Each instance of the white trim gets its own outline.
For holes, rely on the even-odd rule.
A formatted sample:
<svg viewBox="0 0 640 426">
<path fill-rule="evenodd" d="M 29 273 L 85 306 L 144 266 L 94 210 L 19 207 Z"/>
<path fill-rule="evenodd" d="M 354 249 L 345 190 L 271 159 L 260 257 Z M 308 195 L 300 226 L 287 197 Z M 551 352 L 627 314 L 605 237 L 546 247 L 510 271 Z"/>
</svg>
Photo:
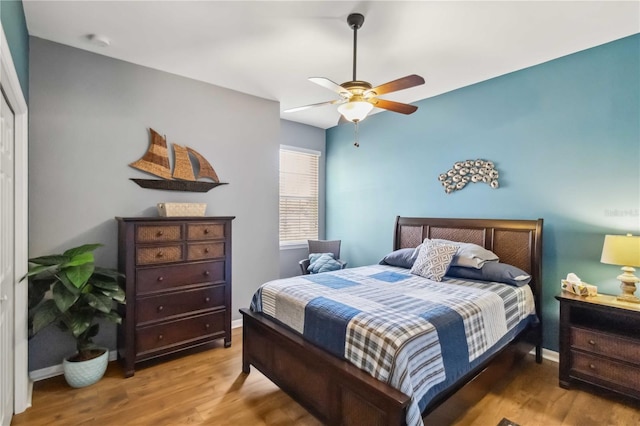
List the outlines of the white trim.
<svg viewBox="0 0 640 426">
<path fill-rule="evenodd" d="M 542 357 L 547 360 L 552 362 L 559 363 L 559 353 L 545 348 L 543 348 L 542 351 Z M 536 356 L 535 355 L 535 349 L 528 354 Z"/>
<path fill-rule="evenodd" d="M 15 263 L 14 316 L 14 411 L 16 415 L 31 406 L 31 384 L 28 375 L 27 286 L 25 282 L 19 283 L 19 279 L 26 274 L 28 266 L 28 109 L 15 68 L 3 29 L 0 22 L 0 82 L 15 116 L 15 170 L 14 174 L 15 184 L 15 210 L 14 214 L 15 226 L 15 250 L 14 259 Z"/>
<path fill-rule="evenodd" d="M 242 318 L 232 321 L 231 326 L 232 330 L 234 328 L 241 328 L 243 325 L 243 319 Z"/>
<path fill-rule="evenodd" d="M 306 243 L 281 243 L 279 247 L 281 249 L 279 250 L 307 249 L 308 247 L 308 243 L 304 242 Z"/>
<path fill-rule="evenodd" d="M 280 149 L 296 152 L 300 152 L 305 153 L 312 155 L 317 155 L 315 156 L 321 157 L 321 151 L 314 150 L 310 149 L 287 145 L 281 144 Z"/>
<path fill-rule="evenodd" d="M 63 374 L 63 364 L 60 364 L 52 366 L 32 371 L 29 373 L 30 379 L 34 382 L 42 380 L 61 375 Z M 108 362 L 117 361 L 117 350 L 112 350 L 114 351 L 109 351 Z"/>
</svg>

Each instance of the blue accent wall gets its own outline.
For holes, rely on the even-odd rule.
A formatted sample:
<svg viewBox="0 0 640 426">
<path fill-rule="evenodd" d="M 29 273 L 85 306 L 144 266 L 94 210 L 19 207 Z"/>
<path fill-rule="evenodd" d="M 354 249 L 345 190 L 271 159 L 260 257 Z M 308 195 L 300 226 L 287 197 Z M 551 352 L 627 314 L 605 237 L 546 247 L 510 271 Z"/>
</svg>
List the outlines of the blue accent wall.
<svg viewBox="0 0 640 426">
<path fill-rule="evenodd" d="M 28 104 L 29 82 L 29 37 L 22 2 L 21 0 L 0 0 L 0 20 L 5 34 L 12 58 L 25 99 Z"/>
<path fill-rule="evenodd" d="M 385 112 L 367 118 L 360 126 L 360 148 L 353 147 L 354 125 L 341 125 L 327 130 L 327 181 L 326 216 L 327 238 L 342 239 L 342 257 L 351 267 L 375 263 L 391 249 L 395 215 L 433 217 L 544 219 L 543 257 L 545 348 L 558 350 L 558 305 L 554 298 L 559 291 L 561 279 L 573 271 L 586 282 L 596 284 L 602 293 L 618 294 L 619 267 L 599 263 L 605 233 L 640 232 L 640 34 L 626 38 L 418 102 L 419 110 L 411 116 Z M 494 161 L 500 173 L 500 189 L 493 189 L 477 182 L 447 196 L 437 178 L 457 161 L 478 158 Z"/>
</svg>

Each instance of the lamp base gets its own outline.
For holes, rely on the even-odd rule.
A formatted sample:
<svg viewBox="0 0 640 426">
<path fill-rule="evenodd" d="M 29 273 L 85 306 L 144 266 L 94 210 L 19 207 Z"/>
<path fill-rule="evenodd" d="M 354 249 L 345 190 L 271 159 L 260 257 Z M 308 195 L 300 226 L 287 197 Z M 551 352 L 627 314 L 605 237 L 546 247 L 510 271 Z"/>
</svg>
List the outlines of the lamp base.
<svg viewBox="0 0 640 426">
<path fill-rule="evenodd" d="M 621 269 L 625 272 L 617 277 L 621 282 L 620 287 L 623 293 L 617 297 L 617 300 L 626 302 L 635 303 L 640 303 L 640 298 L 634 295 L 636 288 L 636 283 L 640 281 L 633 273 L 635 270 L 634 268 L 625 266 Z"/>
<path fill-rule="evenodd" d="M 640 304 L 640 298 L 639 298 L 634 295 L 622 294 L 624 295 L 621 295 L 617 296 L 616 300 L 626 302 L 632 303 L 636 303 Z"/>
</svg>

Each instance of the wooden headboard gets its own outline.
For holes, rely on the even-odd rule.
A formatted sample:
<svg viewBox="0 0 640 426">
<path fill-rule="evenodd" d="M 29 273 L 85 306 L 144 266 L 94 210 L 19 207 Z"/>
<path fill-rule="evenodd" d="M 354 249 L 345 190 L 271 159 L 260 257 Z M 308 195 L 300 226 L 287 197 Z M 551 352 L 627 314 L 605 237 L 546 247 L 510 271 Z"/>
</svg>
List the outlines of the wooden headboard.
<svg viewBox="0 0 640 426">
<path fill-rule="evenodd" d="M 542 283 L 542 235 L 543 219 L 531 220 L 471 219 L 431 218 L 412 218 L 397 216 L 394 234 L 394 249 L 416 247 L 426 238 L 432 238 L 473 243 L 492 251 L 500 258 L 500 262 L 513 265 L 529 273 L 532 277 L 530 285 L 534 294 L 538 316 L 541 319 Z"/>
</svg>

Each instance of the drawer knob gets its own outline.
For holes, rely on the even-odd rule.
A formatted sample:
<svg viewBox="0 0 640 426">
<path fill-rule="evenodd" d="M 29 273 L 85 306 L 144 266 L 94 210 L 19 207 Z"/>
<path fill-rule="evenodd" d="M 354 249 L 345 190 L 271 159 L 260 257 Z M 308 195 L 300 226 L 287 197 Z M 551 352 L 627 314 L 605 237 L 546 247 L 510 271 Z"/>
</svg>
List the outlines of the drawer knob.
<svg viewBox="0 0 640 426">
<path fill-rule="evenodd" d="M 162 236 L 163 235 L 163 231 L 161 230 L 160 229 L 157 233 L 158 236 Z"/>
<path fill-rule="evenodd" d="M 158 340 L 163 340 L 164 336 L 161 334 L 158 335 Z"/>
<path fill-rule="evenodd" d="M 157 311 L 159 312 L 163 311 L 164 308 L 161 304 L 159 307 L 158 305 Z"/>
<path fill-rule="evenodd" d="M 162 251 L 158 251 L 156 256 L 158 257 L 162 257 L 163 256 L 163 252 Z"/>
<path fill-rule="evenodd" d="M 206 304 L 207 303 L 210 301 L 210 297 L 206 297 L 205 300 Z"/>
<path fill-rule="evenodd" d="M 589 368 L 593 370 L 597 369 L 595 368 L 597 367 L 593 364 L 589 364 Z"/>
<path fill-rule="evenodd" d="M 205 328 L 208 330 L 210 328 L 210 324 L 206 323 L 208 324 L 205 324 Z"/>
<path fill-rule="evenodd" d="M 157 279 L 157 281 L 161 282 L 165 279 L 164 278 L 163 276 L 159 276 Z"/>
<path fill-rule="evenodd" d="M 204 276 L 209 276 L 210 274 L 211 273 L 207 270 L 206 269 L 203 273 Z"/>
<path fill-rule="evenodd" d="M 204 249 L 205 254 L 206 253 L 210 253 L 208 252 L 210 251 L 208 247 Z"/>
<path fill-rule="evenodd" d="M 591 345 L 595 345 L 597 343 L 593 340 L 591 339 L 587 342 Z"/>
<path fill-rule="evenodd" d="M 204 230 L 204 234 L 208 234 L 209 232 L 209 231 L 206 227 Z"/>
</svg>

